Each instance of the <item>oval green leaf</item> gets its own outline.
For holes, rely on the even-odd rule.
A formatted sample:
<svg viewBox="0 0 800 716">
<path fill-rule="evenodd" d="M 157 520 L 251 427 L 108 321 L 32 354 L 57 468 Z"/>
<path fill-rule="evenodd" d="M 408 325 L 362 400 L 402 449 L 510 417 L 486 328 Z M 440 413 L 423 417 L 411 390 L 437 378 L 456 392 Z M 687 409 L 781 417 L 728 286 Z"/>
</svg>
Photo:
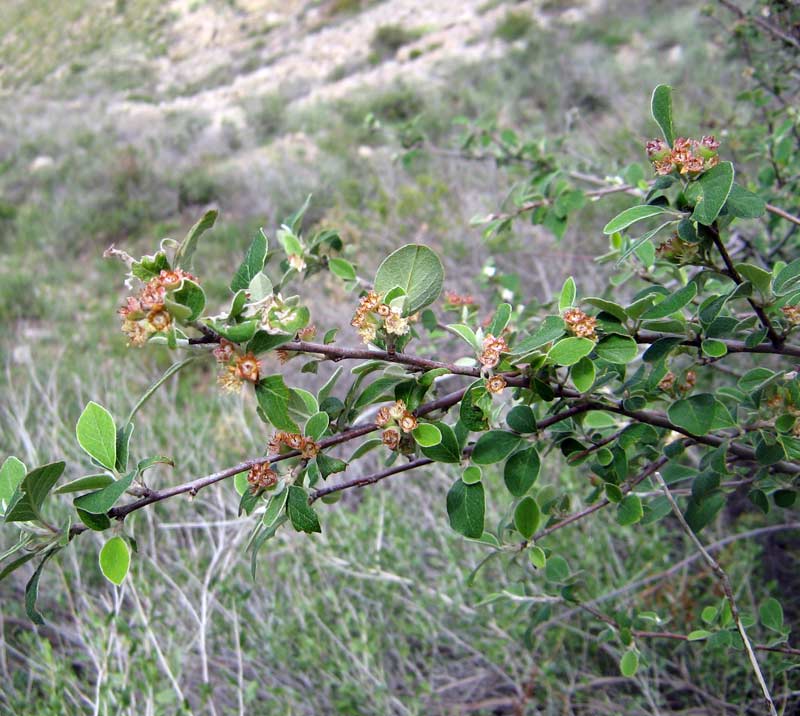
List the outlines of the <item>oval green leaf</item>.
<svg viewBox="0 0 800 716">
<path fill-rule="evenodd" d="M 99 562 L 102 573 L 109 581 L 118 586 L 122 584 L 128 572 L 130 564 L 130 550 L 126 541 L 118 535 L 108 540 L 103 547 L 99 556 Z"/>
<path fill-rule="evenodd" d="M 88 454 L 104 467 L 114 471 L 116 459 L 116 428 L 113 418 L 105 408 L 90 400 L 79 418 L 76 427 L 76 435 L 79 444 Z"/>
<path fill-rule="evenodd" d="M 378 269 L 373 287 L 379 294 L 384 294 L 399 286 L 406 294 L 404 315 L 411 315 L 436 301 L 441 292 L 444 279 L 444 270 L 440 258 L 427 246 L 416 244 L 410 244 L 400 248 L 391 254 L 383 261 Z"/>
</svg>

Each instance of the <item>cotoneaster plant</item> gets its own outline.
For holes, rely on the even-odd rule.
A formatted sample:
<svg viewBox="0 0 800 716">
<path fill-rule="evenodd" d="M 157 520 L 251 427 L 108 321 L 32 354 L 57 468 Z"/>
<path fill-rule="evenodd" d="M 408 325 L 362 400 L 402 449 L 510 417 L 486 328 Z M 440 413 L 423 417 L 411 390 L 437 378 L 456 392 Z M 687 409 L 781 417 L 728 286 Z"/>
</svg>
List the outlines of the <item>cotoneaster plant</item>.
<svg viewBox="0 0 800 716">
<path fill-rule="evenodd" d="M 761 512 L 793 508 L 800 465 L 800 390 L 796 370 L 800 353 L 800 261 L 741 254 L 734 237 L 740 225 L 767 216 L 798 225 L 798 218 L 767 203 L 739 182 L 720 142 L 710 135 L 680 137 L 674 125 L 671 88 L 661 85 L 652 93 L 652 115 L 662 134 L 645 146 L 654 176 L 583 191 L 567 173 L 539 156 L 514 212 L 484 218 L 486 235 L 505 231 L 523 214 L 559 232 L 588 199 L 625 191 L 638 201 L 604 225 L 611 251 L 599 259 L 619 269 L 605 296 L 582 296 L 570 277 L 547 311 L 530 310 L 523 295 L 515 305 L 499 300 L 487 317 L 470 297 L 446 292 L 443 264 L 430 247 L 411 243 L 392 252 L 368 281 L 342 256 L 343 240 L 334 230 L 304 236 L 300 229 L 308 202 L 270 237 L 263 231 L 256 235 L 230 283 L 230 304 L 210 314 L 200 269 L 191 265 L 197 242 L 216 220 L 216 211 L 207 212 L 180 243 L 164 240 L 154 254 L 135 259 L 116 249 L 107 252 L 128 264 L 130 293 L 119 312 L 132 352 L 164 344 L 180 356 L 121 421 L 95 401 L 84 407 L 75 434 L 87 457 L 84 475 L 65 475 L 64 461 L 29 468 L 10 456 L 0 471 L 0 498 L 6 529 L 19 531 L 17 543 L 3 555 L 2 579 L 31 560 L 37 564 L 24 595 L 28 616 L 38 624 L 44 620 L 35 607 L 40 578 L 47 563 L 88 530 L 109 534 L 98 558 L 101 572 L 117 586 L 125 580 L 136 543 L 125 517 L 156 503 L 229 479 L 239 496 L 241 517 L 254 525 L 247 549 L 253 561 L 277 529 L 320 532 L 319 502 L 332 502 L 345 491 L 436 463 L 452 465 L 454 480 L 444 506 L 452 529 L 485 547 L 487 560 L 526 561 L 531 587 L 572 604 L 586 601 L 586 585 L 578 569 L 548 546 L 548 536 L 604 510 L 626 529 L 641 530 L 666 517 L 690 538 L 721 585 L 725 598 L 703 611 L 703 623 L 686 635 L 653 629 L 661 623 L 653 611 L 612 616 L 596 612 L 624 648 L 619 669 L 633 677 L 641 659 L 640 640 L 661 637 L 703 642 L 721 651 L 744 651 L 769 713 L 777 713 L 757 652 L 797 659 L 778 599 L 764 601 L 758 618 L 774 638 L 758 644 L 747 634 L 755 619 L 740 612 L 727 573 L 702 544 L 702 531 L 742 487 Z M 205 476 L 175 479 L 172 484 L 150 485 L 147 469 L 170 458 L 137 453 L 134 428 L 138 410 L 170 377 L 203 361 L 215 363 L 220 391 L 252 391 L 264 434 L 264 451 Z M 363 343 L 342 346 L 335 327 L 316 327 L 296 281 L 329 270 L 353 293 L 351 322 Z M 286 361 L 305 361 L 302 372 L 315 372 L 324 361 L 345 362 L 316 393 L 286 383 L 284 373 L 266 371 L 270 354 Z M 558 461 L 543 455 L 550 450 L 587 477 L 582 495 L 569 494 L 557 482 Z M 505 483 L 500 523 L 487 525 L 485 479 Z M 72 520 L 56 523 L 50 516 L 53 502 L 72 500 Z"/>
</svg>

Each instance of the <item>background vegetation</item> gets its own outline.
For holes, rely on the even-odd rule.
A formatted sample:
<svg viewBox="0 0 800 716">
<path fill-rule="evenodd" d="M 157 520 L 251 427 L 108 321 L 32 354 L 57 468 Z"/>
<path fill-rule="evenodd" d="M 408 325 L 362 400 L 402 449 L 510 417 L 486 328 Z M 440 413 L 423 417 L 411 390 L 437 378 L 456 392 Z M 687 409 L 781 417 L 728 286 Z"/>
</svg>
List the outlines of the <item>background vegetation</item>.
<svg viewBox="0 0 800 716">
<path fill-rule="evenodd" d="M 469 219 L 507 204 L 509 188 L 525 175 L 525 166 L 459 156 L 469 127 L 509 127 L 535 143 L 543 162 L 552 152 L 568 158 L 575 172 L 628 179 L 644 174 L 648 94 L 657 81 L 675 85 L 683 123 L 700 133 L 725 128 L 725 148 L 751 181 L 776 187 L 784 208 L 796 211 L 796 113 L 785 131 L 763 112 L 797 104 L 797 73 L 778 71 L 775 44 L 727 8 L 690 2 L 462 2 L 468 18 L 447 29 L 449 2 L 286 2 L 282 13 L 261 2 L 8 1 L 0 18 L 0 353 L 0 456 L 15 453 L 32 465 L 63 454 L 78 463 L 73 425 L 88 399 L 117 395 L 107 407 L 121 415 L 172 358 L 152 349 L 131 358 L 114 312 L 123 295 L 118 268 L 100 257 L 111 242 L 131 253 L 150 251 L 155 238 L 180 235 L 209 203 L 220 207 L 223 217 L 195 259 L 208 279 L 229 275 L 258 225 L 270 231 L 312 192 L 308 224 L 336 226 L 348 236 L 352 259 L 370 274 L 386 252 L 411 240 L 433 245 L 447 260 L 447 288 L 488 301 L 503 290 L 545 300 L 573 273 L 586 294 L 603 292 L 608 277 L 593 259 L 607 249 L 600 228 L 626 199 L 587 206 L 558 242 L 547 228 L 516 224 L 512 231 L 485 239 Z M 759 713 L 744 660 L 719 673 L 719 659 L 698 645 L 652 643 L 634 680 L 618 675 L 619 650 L 593 618 L 560 604 L 544 604 L 535 621 L 518 619 L 531 606 L 492 565 L 468 579 L 483 552 L 447 529 L 443 499 L 452 479 L 441 469 L 429 469 L 344 498 L 336 508 L 323 511 L 323 535 L 311 539 L 283 530 L 263 554 L 255 581 L 243 553 L 250 525 L 236 517 L 238 497 L 227 483 L 203 493 L 193 505 L 168 502 L 136 515 L 140 554 L 130 579 L 117 591 L 92 572 L 97 545 L 77 545 L 42 582 L 41 597 L 49 625 L 34 631 L 18 607 L 26 573 L 1 583 L 0 710 L 5 713 L 244 713 L 339 714 L 526 713 L 554 714 Z M 719 597 L 707 576 L 676 561 L 684 545 L 660 524 L 625 532 L 601 518 L 554 537 L 554 546 L 579 568 L 607 609 L 654 604 L 671 615 L 670 628 L 687 631 Z M 210 373 L 181 376 L 144 408 L 136 439 L 153 454 L 170 453 L 178 467 L 154 469 L 152 481 L 165 484 L 262 451 L 267 437 L 261 424 L 241 419 L 236 397 L 220 396 Z M 719 546 L 744 608 L 755 612 L 764 594 L 783 592 L 787 624 L 798 623 L 798 531 L 766 530 Z M 313 319 L 321 326 L 341 325 L 344 339 L 353 301 L 334 282 L 314 284 Z M 743 496 L 707 530 L 707 540 L 763 528 L 764 517 Z M 797 670 L 766 656 L 784 714 L 800 705 Z M 577 490 L 585 477 L 575 468 L 548 477 Z M 222 301 L 227 287 L 203 281 L 210 300 Z M 781 181 L 761 176 L 766 156 Z M 300 378 L 313 385 L 330 373 Z M 339 47 L 321 60 L 318 47 Z"/>
</svg>

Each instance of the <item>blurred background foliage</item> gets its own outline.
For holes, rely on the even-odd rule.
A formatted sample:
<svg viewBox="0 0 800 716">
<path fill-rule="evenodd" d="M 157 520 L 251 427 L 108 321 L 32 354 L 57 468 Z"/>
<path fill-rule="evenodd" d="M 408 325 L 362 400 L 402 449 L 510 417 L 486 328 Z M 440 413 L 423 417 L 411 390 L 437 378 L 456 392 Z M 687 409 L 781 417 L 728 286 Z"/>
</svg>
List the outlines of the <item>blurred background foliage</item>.
<svg viewBox="0 0 800 716">
<path fill-rule="evenodd" d="M 466 158 L 460 148 L 470 130 L 495 135 L 504 127 L 536 145 L 538 157 L 583 174 L 628 180 L 647 175 L 648 96 L 655 83 L 673 84 L 686 133 L 716 133 L 750 188 L 796 215 L 798 207 L 798 48 L 738 15 L 737 7 L 765 19 L 798 41 L 798 10 L 792 2 L 715 3 L 602 0 L 485 1 L 253 0 L 63 0 L 4 0 L 0 22 L 0 455 L 15 454 L 32 465 L 66 454 L 69 468 L 80 461 L 73 428 L 81 406 L 95 397 L 121 416 L 172 358 L 166 350 L 128 351 L 114 311 L 124 293 L 119 267 L 101 258 L 110 243 L 132 254 L 150 253 L 162 236 L 180 237 L 209 204 L 220 207 L 222 219 L 199 250 L 195 266 L 211 300 L 223 305 L 228 277 L 259 225 L 269 232 L 313 193 L 306 226 L 335 226 L 347 241 L 347 256 L 370 275 L 384 255 L 409 240 L 430 244 L 445 258 L 448 290 L 474 294 L 487 313 L 495 293 L 512 290 L 527 301 L 547 301 L 570 273 L 585 294 L 602 295 L 611 271 L 593 261 L 608 248 L 599 228 L 628 201 L 622 196 L 586 206 L 558 242 L 547 229 L 522 223 L 485 241 L 470 219 L 508 205 L 509 192 L 530 168 L 484 152 Z M 250 526 L 236 517 L 237 495 L 226 483 L 191 502 L 168 502 L 134 516 L 140 555 L 123 590 L 113 590 L 93 567 L 100 539 L 86 534 L 42 582 L 41 602 L 51 619 L 34 632 L 19 606 L 25 571 L 0 585 L 0 712 L 12 714 L 275 713 L 298 714 L 758 714 L 743 659 L 720 671 L 719 652 L 678 642 L 642 645 L 645 661 L 634 680 L 618 676 L 619 650 L 592 617 L 555 603 L 533 610 L 514 588 L 533 577 L 526 565 L 490 565 L 468 580 L 483 552 L 448 529 L 444 505 L 450 477 L 438 467 L 350 495 L 323 513 L 323 535 L 313 539 L 283 530 L 263 553 L 255 582 L 243 551 Z M 672 567 L 683 542 L 659 524 L 624 531 L 602 518 L 559 533 L 553 544 L 610 610 L 651 607 L 669 615 L 671 628 L 688 631 L 720 597 L 704 573 L 684 569 L 648 582 Z M 167 484 L 261 452 L 268 437 L 248 404 L 218 393 L 210 365 L 179 376 L 143 410 L 135 439 L 146 453 L 172 455 L 178 467 L 153 470 L 153 482 Z M 751 612 L 765 593 L 784 591 L 787 623 L 798 619 L 797 533 L 775 532 L 727 544 L 719 554 Z M 304 288 L 317 327 L 342 326 L 342 342 L 354 340 L 347 320 L 355 299 L 322 278 Z M 787 715 L 800 705 L 797 671 L 768 654 L 773 692 Z M 722 533 L 744 532 L 764 522 L 745 501 L 721 515 Z M 790 251 L 796 236 L 777 220 L 751 240 Z M 585 481 L 580 472 L 558 467 L 542 477 L 577 490 Z M 314 385 L 330 373 L 296 378 Z"/>
</svg>

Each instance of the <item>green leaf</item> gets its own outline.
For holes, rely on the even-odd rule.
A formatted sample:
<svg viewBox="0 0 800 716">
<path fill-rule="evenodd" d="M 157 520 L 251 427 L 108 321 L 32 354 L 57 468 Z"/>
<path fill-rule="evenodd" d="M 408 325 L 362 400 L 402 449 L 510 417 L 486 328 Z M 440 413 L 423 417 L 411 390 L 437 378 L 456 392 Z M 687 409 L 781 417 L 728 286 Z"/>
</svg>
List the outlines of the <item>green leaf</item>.
<svg viewBox="0 0 800 716">
<path fill-rule="evenodd" d="M 533 497 L 529 496 L 525 496 L 517 505 L 514 512 L 514 524 L 515 528 L 526 540 L 530 540 L 535 533 L 539 525 L 541 518 L 541 512 L 537 503 Z"/>
<path fill-rule="evenodd" d="M 537 569 L 546 568 L 547 560 L 545 552 L 540 547 L 532 546 L 529 550 L 529 558 L 533 566 Z"/>
<path fill-rule="evenodd" d="M 517 435 L 510 432 L 499 430 L 492 430 L 480 436 L 473 449 L 472 456 L 472 462 L 479 465 L 488 465 L 500 462 L 510 455 L 519 445 L 521 438 Z"/>
<path fill-rule="evenodd" d="M 9 505 L 4 518 L 6 523 L 28 521 L 40 519 L 39 513 L 45 499 L 65 469 L 65 462 L 57 462 L 38 467 L 28 473 L 19 485 L 19 489 L 15 497 Z"/>
<path fill-rule="evenodd" d="M 278 519 L 283 511 L 286 504 L 289 492 L 288 489 L 281 492 L 281 493 L 270 498 L 269 502 L 262 517 L 262 524 L 266 527 L 271 527 Z"/>
<path fill-rule="evenodd" d="M 38 552 L 29 552 L 6 564 L 0 572 L 0 582 L 19 568 L 31 560 L 38 556 Z"/>
<path fill-rule="evenodd" d="M 711 429 L 713 425 L 718 402 L 712 394 L 699 394 L 686 399 L 681 399 L 670 405 L 667 412 L 671 422 L 692 434 L 700 436 L 707 434 Z"/>
<path fill-rule="evenodd" d="M 263 270 L 267 254 L 267 239 L 262 229 L 253 239 L 242 263 L 239 267 L 231 282 L 230 287 L 231 291 L 236 292 L 243 289 L 248 289 L 253 278 Z"/>
<path fill-rule="evenodd" d="M 128 460 L 129 456 L 129 447 L 130 439 L 134 430 L 134 425 L 130 420 L 123 426 L 118 427 L 116 433 L 116 455 L 115 468 L 117 472 L 123 472 L 127 471 Z M 136 406 L 131 416 L 135 413 L 139 406 Z M 148 397 L 146 393 L 143 399 Z"/>
<path fill-rule="evenodd" d="M 651 99 L 651 113 L 654 120 L 659 126 L 666 141 L 671 147 L 674 142 L 675 134 L 673 123 L 672 100 L 671 95 L 672 89 L 670 86 L 661 84 L 654 89 Z"/>
<path fill-rule="evenodd" d="M 678 311 L 687 305 L 693 300 L 697 293 L 697 284 L 692 281 L 649 309 L 641 316 L 642 320 L 659 319 L 669 316 Z"/>
<path fill-rule="evenodd" d="M 146 283 L 158 276 L 162 270 L 169 270 L 170 266 L 164 251 L 160 251 L 151 256 L 143 256 L 140 261 L 134 261 L 131 267 L 131 274 L 135 277 Z"/>
<path fill-rule="evenodd" d="M 701 344 L 702 352 L 706 355 L 713 358 L 719 358 L 727 354 L 727 346 L 723 341 L 715 339 L 704 339 Z"/>
<path fill-rule="evenodd" d="M 626 677 L 629 678 L 633 677 L 637 672 L 639 663 L 639 657 L 637 652 L 633 650 L 627 650 L 623 655 L 620 660 L 619 666 L 621 674 Z"/>
<path fill-rule="evenodd" d="M 136 473 L 134 471 L 123 477 L 102 489 L 77 498 L 73 502 L 75 507 L 91 514 L 106 514 L 130 486 Z"/>
<path fill-rule="evenodd" d="M 315 441 L 319 441 L 325 433 L 329 425 L 330 419 L 328 414 L 322 411 L 320 411 L 310 417 L 306 423 L 304 433 L 308 437 Z"/>
<path fill-rule="evenodd" d="M 458 478 L 448 493 L 446 502 L 449 521 L 452 529 L 466 537 L 477 539 L 482 536 L 484 529 L 485 501 L 483 484 L 479 483 L 468 485 Z"/>
<path fill-rule="evenodd" d="M 299 428 L 289 415 L 288 409 L 290 393 L 281 375 L 278 374 L 262 378 L 255 387 L 257 401 L 268 421 L 277 429 L 295 433 L 299 433 Z"/>
<path fill-rule="evenodd" d="M 574 280 L 570 275 L 563 284 L 559 299 L 559 311 L 561 312 L 573 306 L 576 296 L 576 286 Z"/>
<path fill-rule="evenodd" d="M 77 440 L 81 447 L 93 458 L 103 466 L 111 470 L 115 470 L 116 456 L 116 428 L 113 418 L 107 410 L 95 402 L 90 401 L 77 421 L 76 430 Z"/>
<path fill-rule="evenodd" d="M 611 363 L 619 365 L 625 365 L 634 359 L 638 353 L 638 347 L 634 339 L 627 336 L 623 336 L 618 334 L 610 334 L 602 339 L 597 345 L 596 350 L 599 357 Z"/>
<path fill-rule="evenodd" d="M 698 533 L 706 526 L 710 523 L 725 504 L 725 495 L 721 492 L 717 491 L 708 495 L 701 500 L 690 499 L 684 514 L 685 519 L 694 532 Z"/>
<path fill-rule="evenodd" d="M 109 539 L 104 545 L 99 554 L 99 562 L 100 568 L 103 574 L 109 581 L 118 586 L 122 584 L 128 572 L 130 564 L 130 549 L 126 541 L 122 537 L 116 536 Z"/>
<path fill-rule="evenodd" d="M 769 629 L 781 633 L 784 629 L 784 618 L 782 606 L 775 598 L 768 598 L 759 606 L 759 614 L 762 624 Z"/>
<path fill-rule="evenodd" d="M 188 279 L 184 278 L 179 289 L 173 295 L 175 301 L 183 306 L 187 307 L 191 313 L 183 320 L 188 321 L 193 321 L 200 317 L 205 307 L 206 300 L 204 291 L 198 284 Z"/>
<path fill-rule="evenodd" d="M 738 184 L 734 182 L 725 205 L 728 214 L 737 218 L 752 219 L 762 216 L 766 210 L 766 204 L 763 199 L 757 195 L 745 189 Z"/>
<path fill-rule="evenodd" d="M 170 457 L 158 455 L 159 456 L 153 456 L 140 460 L 137 464 L 136 471 L 141 475 L 148 469 L 159 464 L 163 464 L 175 467 L 174 461 Z"/>
<path fill-rule="evenodd" d="M 726 202 L 733 186 L 734 178 L 734 169 L 731 162 L 722 162 L 704 173 L 696 182 L 699 188 L 699 197 L 691 217 L 694 220 L 707 226 L 713 224 Z"/>
<path fill-rule="evenodd" d="M 495 336 L 499 336 L 507 326 L 511 316 L 512 308 L 510 304 L 506 303 L 501 303 L 498 307 L 487 332 Z"/>
<path fill-rule="evenodd" d="M 582 302 L 594 306 L 616 318 L 620 323 L 624 323 L 629 318 L 625 310 L 621 305 L 605 299 L 594 297 L 588 297 L 581 300 Z"/>
<path fill-rule="evenodd" d="M 462 456 L 458 440 L 452 428 L 447 424 L 440 422 L 432 423 L 438 430 L 441 438 L 437 444 L 429 446 L 422 445 L 421 450 L 425 456 L 438 462 L 449 463 L 457 463 L 461 462 Z"/>
<path fill-rule="evenodd" d="M 17 457 L 11 456 L 5 460 L 0 468 L 0 509 L 9 503 L 18 487 L 24 478 L 27 471 L 25 465 Z"/>
<path fill-rule="evenodd" d="M 777 273 L 773 281 L 773 290 L 776 295 L 783 295 L 794 289 L 800 278 L 800 258 L 792 261 Z"/>
<path fill-rule="evenodd" d="M 583 358 L 570 368 L 570 375 L 575 386 L 579 392 L 584 393 L 590 389 L 594 382 L 596 373 L 594 364 L 589 358 Z"/>
<path fill-rule="evenodd" d="M 699 641 L 704 640 L 711 636 L 711 632 L 703 629 L 698 630 L 694 630 L 687 635 L 687 641 Z"/>
<path fill-rule="evenodd" d="M 520 497 L 526 494 L 536 481 L 539 475 L 541 464 L 539 455 L 536 447 L 532 446 L 512 454 L 508 459 L 504 468 L 504 482 L 509 492 L 516 497 Z"/>
<path fill-rule="evenodd" d="M 438 428 L 434 425 L 429 423 L 420 423 L 413 431 L 414 440 L 422 447 L 431 447 L 439 444 L 442 439 L 442 435 Z"/>
<path fill-rule="evenodd" d="M 595 346 L 595 342 L 587 338 L 575 337 L 569 337 L 560 340 L 552 346 L 547 355 L 547 361 L 554 364 L 564 366 L 569 366 L 573 365 L 591 353 Z"/>
<path fill-rule="evenodd" d="M 255 303 L 261 301 L 269 296 L 273 293 L 273 284 L 267 275 L 262 272 L 258 272 L 251 280 L 245 295 L 249 298 L 250 302 Z M 241 292 L 237 292 L 236 296 L 240 296 Z"/>
<path fill-rule="evenodd" d="M 107 515 L 103 514 L 93 514 L 77 508 L 76 512 L 80 520 L 85 526 L 94 531 L 103 531 L 111 527 L 111 522 Z"/>
<path fill-rule="evenodd" d="M 25 590 L 25 604 L 26 612 L 31 621 L 38 625 L 44 625 L 44 620 L 36 608 L 36 603 L 38 596 L 39 581 L 44 567 L 46 563 L 59 549 L 55 548 L 47 551 L 27 584 Z"/>
<path fill-rule="evenodd" d="M 624 497 L 617 507 L 617 522 L 623 526 L 634 524 L 640 521 L 644 515 L 641 500 L 638 495 L 631 493 Z"/>
<path fill-rule="evenodd" d="M 769 296 L 771 279 L 772 277 L 770 272 L 762 268 L 752 264 L 743 263 L 739 263 L 734 266 L 741 276 L 748 281 L 765 297 Z"/>
<path fill-rule="evenodd" d="M 482 479 L 482 471 L 480 467 L 471 465 L 466 468 L 462 474 L 462 481 L 468 485 L 479 483 Z"/>
<path fill-rule="evenodd" d="M 470 327 L 463 324 L 452 324 L 447 325 L 447 329 L 461 337 L 473 350 L 478 351 L 480 350 L 480 345 L 474 332 Z"/>
<path fill-rule="evenodd" d="M 533 411 L 528 405 L 517 405 L 510 410 L 506 417 L 506 422 L 513 431 L 520 433 L 532 433 L 537 431 L 537 425 Z"/>
<path fill-rule="evenodd" d="M 201 218 L 189 231 L 176 250 L 174 257 L 174 263 L 176 267 L 183 268 L 190 268 L 192 263 L 193 256 L 199 239 L 202 234 L 213 226 L 218 216 L 217 210 L 209 210 Z"/>
<path fill-rule="evenodd" d="M 114 482 L 113 476 L 104 473 L 81 477 L 71 481 L 61 486 L 54 491 L 54 494 L 64 494 L 89 490 L 96 490 L 105 487 Z"/>
<path fill-rule="evenodd" d="M 539 348 L 561 337 L 565 330 L 565 324 L 562 318 L 558 316 L 547 316 L 534 334 L 524 339 L 515 345 L 512 350 L 512 355 L 523 355 Z"/>
<path fill-rule="evenodd" d="M 357 276 L 355 268 L 350 262 L 340 258 L 328 258 L 328 264 L 330 269 L 333 274 L 345 281 L 354 281 Z"/>
<path fill-rule="evenodd" d="M 247 351 L 256 355 L 260 355 L 293 340 L 293 336 L 287 333 L 270 333 L 264 330 L 258 330 L 247 345 Z"/>
<path fill-rule="evenodd" d="M 548 580 L 554 582 L 564 582 L 570 577 L 570 569 L 566 560 L 561 555 L 553 555 L 547 561 L 545 575 Z"/>
<path fill-rule="evenodd" d="M 331 457 L 321 452 L 316 455 L 315 460 L 321 476 L 324 480 L 331 474 L 342 472 L 347 468 L 348 464 L 341 459 L 332 457 Z"/>
<path fill-rule="evenodd" d="M 480 401 L 489 394 L 485 388 L 485 384 L 483 380 L 479 380 L 472 384 L 467 390 L 462 399 L 459 410 L 459 417 L 462 424 L 470 431 L 482 431 L 488 429 L 488 419 L 484 412 L 480 406 Z"/>
<path fill-rule="evenodd" d="M 288 493 L 286 507 L 287 513 L 292 524 L 296 531 L 300 531 L 308 533 L 321 532 L 321 527 L 317 516 L 314 510 L 309 506 L 307 493 L 303 488 L 291 484 L 288 488 Z"/>
<path fill-rule="evenodd" d="M 665 209 L 663 206 L 645 204 L 628 208 L 609 221 L 603 229 L 603 233 L 607 235 L 613 234 L 621 231 L 635 223 L 648 218 L 664 213 Z"/>
<path fill-rule="evenodd" d="M 388 256 L 379 266 L 374 283 L 374 290 L 383 295 L 395 287 L 399 287 L 407 294 L 403 315 L 411 315 L 436 301 L 441 292 L 444 279 L 444 269 L 438 256 L 427 246 L 416 244 L 410 244 L 400 248 Z"/>
</svg>

